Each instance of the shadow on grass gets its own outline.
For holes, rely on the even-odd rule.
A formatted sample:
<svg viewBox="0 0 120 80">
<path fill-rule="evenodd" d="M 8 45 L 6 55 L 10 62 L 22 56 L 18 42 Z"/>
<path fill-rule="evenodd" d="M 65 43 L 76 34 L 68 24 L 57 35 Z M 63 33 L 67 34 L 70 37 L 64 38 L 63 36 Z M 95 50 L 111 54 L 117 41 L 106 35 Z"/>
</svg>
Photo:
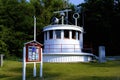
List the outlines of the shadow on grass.
<svg viewBox="0 0 120 80">
<path fill-rule="evenodd" d="M 48 77 L 46 76 L 42 78 L 38 77 L 33 78 L 35 77 L 30 77 L 25 80 L 120 80 L 120 77 L 103 77 L 93 76 L 79 77 L 74 77 L 76 76 L 70 77 L 66 76 L 62 77 L 57 76 L 59 75 L 55 76 L 56 75 L 52 76 L 54 75 Z M 17 78 L 16 77 L 16 79 L 17 79 Z"/>
<path fill-rule="evenodd" d="M 52 73 L 54 74 L 44 74 L 42 78 L 41 77 L 37 75 L 36 77 L 31 76 L 27 76 L 26 79 L 27 80 L 58 80 L 59 77 L 60 79 L 60 75 L 56 73 Z M 61 80 L 62 80 L 62 79 L 61 78 Z"/>
<path fill-rule="evenodd" d="M 33 77 L 33 68 L 32 68 L 28 66 L 27 70 L 25 71 L 27 72 L 26 75 L 26 80 L 54 80 L 52 79 L 57 80 L 57 78 L 59 78 L 61 74 L 62 73 L 54 72 L 49 72 L 49 68 L 44 68 L 47 70 L 43 71 L 43 77 L 41 79 L 40 74 L 39 66 L 37 66 L 37 72 L 36 77 Z"/>
<path fill-rule="evenodd" d="M 85 76 L 87 77 L 76 78 L 72 79 L 68 79 L 71 80 L 120 80 L 120 77 L 104 77 L 92 76 Z"/>
<path fill-rule="evenodd" d="M 16 61 L 10 60 L 4 60 L 4 64 L 2 68 L 0 70 L 0 80 L 22 80 L 21 73 L 22 75 L 21 71 L 22 73 L 21 69 L 22 71 L 21 63 Z"/>
<path fill-rule="evenodd" d="M 51 80 L 55 78 L 56 80 L 59 76 L 60 77 L 61 74 L 59 73 L 46 73 L 48 72 L 44 73 L 44 79 L 50 79 Z"/>
<path fill-rule="evenodd" d="M 82 64 L 94 67 L 120 67 L 120 61 L 118 60 L 116 61 L 107 61 L 103 63 L 96 62 L 94 63 L 95 62 L 87 63 L 80 63 Z"/>
<path fill-rule="evenodd" d="M 22 80 L 22 77 L 20 76 L 12 76 L 0 75 L 0 80 Z"/>
<path fill-rule="evenodd" d="M 0 75 L 0 79 L 5 78 L 10 76 L 4 75 Z"/>
</svg>

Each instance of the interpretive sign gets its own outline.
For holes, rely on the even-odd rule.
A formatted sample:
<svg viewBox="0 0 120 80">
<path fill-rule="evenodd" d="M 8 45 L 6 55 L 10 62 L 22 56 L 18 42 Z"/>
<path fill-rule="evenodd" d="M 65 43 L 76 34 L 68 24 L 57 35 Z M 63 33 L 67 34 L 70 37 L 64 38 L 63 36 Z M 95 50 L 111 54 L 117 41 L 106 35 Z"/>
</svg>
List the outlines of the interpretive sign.
<svg viewBox="0 0 120 80">
<path fill-rule="evenodd" d="M 36 64 L 39 63 L 40 63 L 40 77 L 42 77 L 42 44 L 38 43 L 40 42 L 35 41 L 31 41 L 26 43 L 25 44 L 23 50 L 23 80 L 26 80 L 26 64 L 33 63 L 34 65 L 33 72 L 33 76 L 36 77 L 36 71 L 37 73 L 36 68 Z"/>
<path fill-rule="evenodd" d="M 28 49 L 28 61 L 39 61 L 39 56 L 40 58 L 39 53 L 39 49 L 37 47 L 33 46 L 29 46 Z"/>
<path fill-rule="evenodd" d="M 41 60 L 41 44 L 33 42 L 26 44 L 26 62 L 40 62 Z"/>
</svg>

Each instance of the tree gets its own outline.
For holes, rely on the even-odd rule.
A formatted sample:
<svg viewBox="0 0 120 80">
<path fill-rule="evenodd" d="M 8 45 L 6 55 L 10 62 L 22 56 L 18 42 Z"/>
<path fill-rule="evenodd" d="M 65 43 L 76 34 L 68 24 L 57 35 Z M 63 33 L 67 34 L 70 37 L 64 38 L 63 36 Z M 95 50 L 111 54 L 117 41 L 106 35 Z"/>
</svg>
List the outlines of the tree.
<svg viewBox="0 0 120 80">
<path fill-rule="evenodd" d="M 4 50 L 0 53 L 6 52 L 4 53 L 9 53 L 10 55 L 14 55 L 20 57 L 22 57 L 22 50 L 25 42 L 33 40 L 33 31 L 34 21 L 33 17 L 36 16 L 37 20 L 37 40 L 42 41 L 40 40 L 44 38 L 40 36 L 42 32 L 42 28 L 45 26 L 50 24 L 51 15 L 52 17 L 53 15 L 53 11 L 57 10 L 61 10 L 63 8 L 63 4 L 64 4 L 63 0 L 49 0 L 51 1 L 43 0 L 32 0 L 28 1 L 24 0 L 0 0 L 0 25 L 1 27 L 0 34 L 1 32 L 0 36 L 1 40 L 0 41 L 0 45 L 3 47 L 0 47 L 0 49 L 2 49 Z"/>
<path fill-rule="evenodd" d="M 86 42 L 91 42 L 96 50 L 97 50 L 98 46 L 102 45 L 106 46 L 107 51 L 107 55 L 120 55 L 116 53 L 119 53 L 119 49 L 116 47 L 120 46 L 118 36 L 118 25 L 120 25 L 118 21 L 119 21 L 120 18 L 119 13 L 120 15 L 119 1 L 117 5 L 114 5 L 114 0 L 88 0 L 84 3 L 79 5 L 80 7 L 81 5 L 84 11 L 84 16 L 85 20 L 84 18 L 85 25 L 84 27 L 86 32 L 85 37 Z M 96 53 L 98 53 L 97 51 Z M 114 53 L 116 54 L 113 54 Z"/>
<path fill-rule="evenodd" d="M 0 54 L 3 54 L 7 57 L 9 53 L 8 46 L 5 42 L 3 38 L 3 36 L 7 34 L 7 30 L 4 26 L 0 25 Z"/>
<path fill-rule="evenodd" d="M 0 14 L 1 14 L 0 17 L 0 25 L 1 23 L 3 25 L 3 29 L 1 30 L 2 40 L 6 44 L 8 48 L 7 48 L 10 54 L 18 56 L 20 56 L 21 58 L 22 54 L 22 49 L 24 42 L 29 40 L 34 37 L 32 36 L 33 30 L 33 17 L 34 13 L 33 15 L 34 8 L 28 3 L 23 1 L 23 0 L 19 2 L 20 1 L 14 0 L 9 0 L 3 1 L 5 0 L 0 0 L 1 1 L 0 6 L 1 9 Z"/>
</svg>

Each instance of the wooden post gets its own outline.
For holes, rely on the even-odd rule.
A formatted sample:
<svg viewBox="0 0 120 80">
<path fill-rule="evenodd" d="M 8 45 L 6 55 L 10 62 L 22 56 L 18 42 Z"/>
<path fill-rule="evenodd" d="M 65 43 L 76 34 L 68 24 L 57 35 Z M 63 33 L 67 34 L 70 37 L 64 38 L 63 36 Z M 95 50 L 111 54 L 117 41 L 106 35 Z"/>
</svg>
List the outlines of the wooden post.
<svg viewBox="0 0 120 80">
<path fill-rule="evenodd" d="M 40 76 L 42 79 L 43 75 L 43 58 L 42 47 L 41 49 L 41 58 L 40 69 Z"/>
<path fill-rule="evenodd" d="M 0 65 L 2 68 L 3 64 L 3 56 L 5 55 L 1 54 L 0 55 Z"/>
</svg>

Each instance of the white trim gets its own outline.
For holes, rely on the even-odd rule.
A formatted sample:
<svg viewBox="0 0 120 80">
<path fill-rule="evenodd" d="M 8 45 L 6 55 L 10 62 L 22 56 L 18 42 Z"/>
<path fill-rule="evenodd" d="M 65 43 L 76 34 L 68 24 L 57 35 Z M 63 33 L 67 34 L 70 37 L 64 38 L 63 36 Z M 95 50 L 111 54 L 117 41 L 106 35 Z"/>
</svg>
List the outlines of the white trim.
<svg viewBox="0 0 120 80">
<path fill-rule="evenodd" d="M 64 30 L 62 29 L 67 30 L 74 30 L 83 32 L 83 28 L 78 26 L 72 25 L 50 25 L 48 26 L 47 26 L 43 28 L 43 31 L 54 30 Z"/>
<path fill-rule="evenodd" d="M 76 56 L 82 56 L 80 55 L 85 56 L 95 56 L 91 53 L 86 53 L 82 52 L 80 53 L 43 53 L 43 57 L 44 56 L 54 55 L 52 56 L 57 55 L 63 55 Z"/>
<path fill-rule="evenodd" d="M 55 62 L 59 63 L 66 62 L 64 63 L 68 62 L 72 63 L 70 62 L 90 62 L 92 60 L 92 56 L 87 56 L 79 55 L 81 56 L 73 55 L 74 56 L 66 55 L 53 55 L 55 56 L 50 55 L 48 56 L 44 55 L 43 57 L 44 57 L 43 61 L 46 62 Z"/>
<path fill-rule="evenodd" d="M 31 41 L 24 43 L 25 45 L 33 42 L 40 44 L 42 47 L 42 44 L 37 41 L 31 40 L 33 41 Z"/>
</svg>

